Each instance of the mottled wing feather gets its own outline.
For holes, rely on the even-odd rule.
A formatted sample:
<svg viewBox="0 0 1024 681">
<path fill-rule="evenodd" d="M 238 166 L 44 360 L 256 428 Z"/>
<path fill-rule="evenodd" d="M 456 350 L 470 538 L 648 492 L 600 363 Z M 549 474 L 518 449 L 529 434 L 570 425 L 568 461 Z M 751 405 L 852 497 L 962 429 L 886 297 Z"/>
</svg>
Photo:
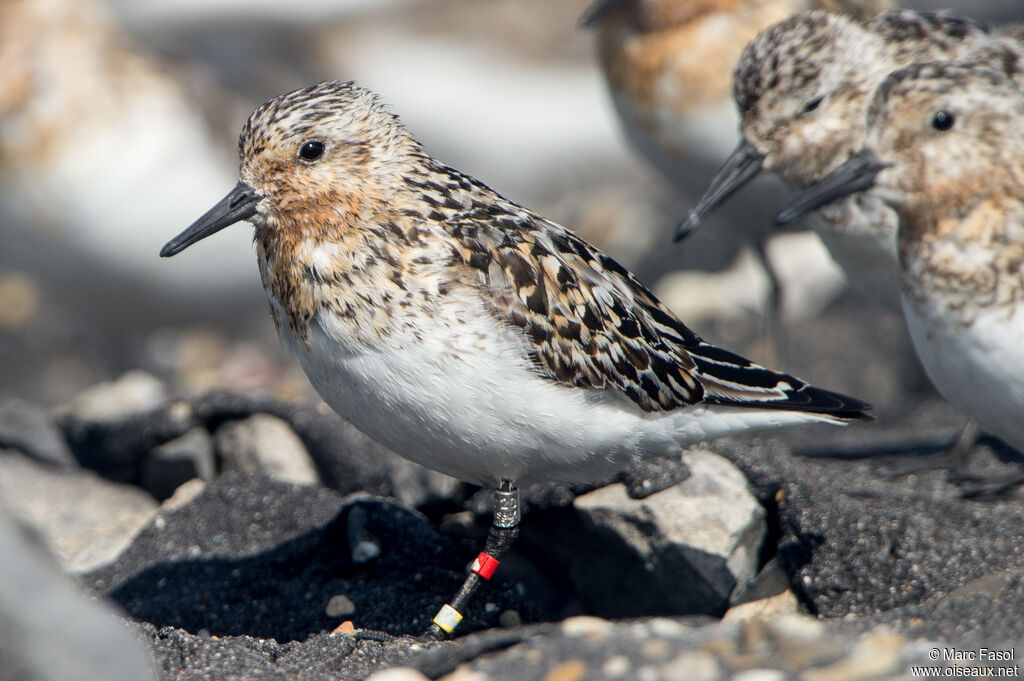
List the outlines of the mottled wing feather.
<svg viewBox="0 0 1024 681">
<path fill-rule="evenodd" d="M 438 168 L 468 192 L 463 201 L 468 206 L 447 216 L 446 225 L 454 239 L 459 258 L 477 273 L 479 284 L 496 318 L 524 332 L 527 357 L 542 374 L 566 386 L 618 389 L 647 412 L 665 411 L 700 402 L 728 405 L 801 410 L 829 413 L 841 418 L 862 418 L 866 403 L 812 387 L 797 378 L 765 369 L 741 357 L 704 342 L 671 313 L 645 286 L 622 266 L 569 231 L 505 199 L 477 181 L 444 167 Z"/>
</svg>

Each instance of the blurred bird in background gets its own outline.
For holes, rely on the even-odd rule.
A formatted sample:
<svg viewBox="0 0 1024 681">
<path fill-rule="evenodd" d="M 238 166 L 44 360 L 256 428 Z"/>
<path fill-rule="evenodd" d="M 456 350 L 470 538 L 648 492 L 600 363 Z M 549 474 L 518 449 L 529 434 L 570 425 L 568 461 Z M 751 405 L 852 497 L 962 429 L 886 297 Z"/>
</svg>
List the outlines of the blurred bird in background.
<svg viewBox="0 0 1024 681">
<path fill-rule="evenodd" d="M 656 168 L 689 200 L 703 189 L 711 170 L 727 158 L 738 142 L 739 116 L 732 99 L 732 73 L 745 46 L 767 27 L 803 10 L 824 9 L 864 20 L 893 5 L 889 0 L 596 0 L 580 21 L 597 31 L 598 59 L 623 131 L 634 149 Z M 813 316 L 841 290 L 842 278 L 817 241 L 808 235 L 779 237 L 778 247 L 769 247 L 766 223 L 756 212 L 732 212 L 726 215 L 726 224 L 740 241 L 750 241 L 757 258 L 741 257 L 732 267 L 731 274 L 715 283 L 729 291 L 729 279 L 739 276 L 756 285 L 739 287 L 736 302 L 761 312 L 780 304 L 787 315 L 794 318 Z M 669 295 L 669 304 L 685 306 L 687 295 Z M 680 291 L 693 290 L 696 283 L 692 278 L 679 281 Z M 786 279 L 788 286 L 780 286 L 780 278 Z M 759 293 L 751 300 L 752 287 Z"/>
</svg>

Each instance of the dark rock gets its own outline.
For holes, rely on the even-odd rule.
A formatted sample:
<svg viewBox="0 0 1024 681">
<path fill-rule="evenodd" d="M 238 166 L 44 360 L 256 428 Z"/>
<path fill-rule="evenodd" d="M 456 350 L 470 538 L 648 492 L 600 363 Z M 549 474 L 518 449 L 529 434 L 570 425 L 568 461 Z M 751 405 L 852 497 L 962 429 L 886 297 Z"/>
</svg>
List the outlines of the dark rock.
<svg viewBox="0 0 1024 681">
<path fill-rule="evenodd" d="M 781 431 L 771 439 L 751 438 L 723 440 L 715 447 L 744 469 L 773 519 L 778 560 L 807 610 L 825 617 L 855 616 L 867 624 L 893 620 L 886 611 L 927 612 L 933 617 L 957 612 L 956 607 L 940 608 L 936 604 L 974 579 L 1024 566 L 1024 544 L 1019 540 L 1024 514 L 1019 493 L 982 501 L 962 498 L 957 488 L 946 481 L 945 471 L 931 471 L 893 480 L 876 474 L 881 456 L 915 448 L 943 446 L 960 423 L 947 405 L 934 398 L 906 419 L 850 428 L 823 450 L 820 427 Z M 1015 598 L 989 599 L 988 619 L 1007 624 L 1000 633 L 1024 639 L 1024 627 Z M 929 623 L 929 632 L 960 631 L 956 621 L 942 617 Z M 925 611 L 913 607 L 926 601 L 934 604 Z M 995 632 L 999 627 L 979 628 L 980 635 Z M 917 433 L 909 441 L 906 433 Z"/>
<path fill-rule="evenodd" d="M 77 460 L 83 465 L 115 481 L 135 482 L 139 479 L 141 462 L 150 451 L 164 443 L 179 437 L 197 425 L 191 406 L 187 402 L 177 401 L 148 412 L 123 416 L 113 419 L 97 420 L 71 412 L 61 415 L 58 422 Z"/>
<path fill-rule="evenodd" d="M 208 482 L 216 476 L 216 463 L 213 443 L 209 434 L 205 429 L 198 427 L 189 430 L 181 436 L 152 449 L 142 460 L 139 484 L 157 499 L 162 501 L 170 497 L 178 487 L 194 477 Z"/>
</svg>

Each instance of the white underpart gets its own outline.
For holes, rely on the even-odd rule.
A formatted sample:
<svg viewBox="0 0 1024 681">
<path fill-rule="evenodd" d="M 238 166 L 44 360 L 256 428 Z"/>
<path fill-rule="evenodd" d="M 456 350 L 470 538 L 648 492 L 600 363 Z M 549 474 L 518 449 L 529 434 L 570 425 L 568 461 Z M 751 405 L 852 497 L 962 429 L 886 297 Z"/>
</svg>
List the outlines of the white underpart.
<svg viewBox="0 0 1024 681">
<path fill-rule="evenodd" d="M 899 217 L 875 192 L 868 192 L 825 207 L 808 219 L 835 261 L 845 272 L 851 288 L 870 301 L 894 312 L 900 312 L 900 298 L 899 267 L 896 245 L 896 235 Z"/>
<path fill-rule="evenodd" d="M 904 295 L 903 300 L 904 315 L 916 351 L 930 379 L 942 395 L 967 416 L 975 419 L 984 431 L 1001 438 L 1020 451 L 1024 451 L 1024 419 L 1021 414 L 1024 403 L 1024 313 L 1019 306 L 1007 306 L 979 309 L 970 325 L 949 321 L 945 316 L 933 313 Z"/>
<path fill-rule="evenodd" d="M 626 467 L 631 456 L 675 455 L 685 444 L 752 429 L 835 419 L 819 415 L 788 411 L 698 406 L 661 414 L 647 414 L 617 391 L 563 387 L 534 373 L 523 359 L 515 332 L 500 328 L 481 307 L 464 300 L 457 308 L 448 305 L 433 316 L 417 318 L 418 340 L 411 330 L 397 332 L 375 348 L 355 344 L 346 330 L 347 322 L 321 311 L 312 327 L 309 346 L 294 342 L 286 328 L 284 338 L 296 351 L 303 368 L 327 404 L 361 430 L 404 457 L 435 470 L 474 483 L 492 485 L 504 478 L 524 484 L 533 481 L 596 481 Z"/>
</svg>

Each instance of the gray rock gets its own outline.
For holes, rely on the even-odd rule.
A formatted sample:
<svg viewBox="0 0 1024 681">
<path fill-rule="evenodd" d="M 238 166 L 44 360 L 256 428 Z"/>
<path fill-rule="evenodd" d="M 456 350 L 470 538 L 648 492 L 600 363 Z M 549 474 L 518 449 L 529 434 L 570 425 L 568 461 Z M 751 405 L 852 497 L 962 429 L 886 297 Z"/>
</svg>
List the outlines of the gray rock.
<svg viewBox="0 0 1024 681">
<path fill-rule="evenodd" d="M 104 564 L 116 558 L 154 514 L 157 505 L 152 497 L 135 487 L 111 482 L 83 469 L 57 470 L 9 451 L 0 455 L 0 498 L 14 516 L 37 531 L 57 557 L 63 570 L 71 572 L 83 572 Z"/>
<path fill-rule="evenodd" d="M 159 446 L 150 451 L 141 463 L 140 485 L 159 500 L 167 499 L 184 483 L 195 478 L 210 482 L 216 475 L 216 463 L 213 441 L 206 429 L 197 427 L 188 431 L 183 435 Z"/>
<path fill-rule="evenodd" d="M 268 414 L 255 414 L 243 420 L 230 421 L 219 427 L 214 434 L 217 450 L 223 462 L 223 471 L 264 472 L 283 481 L 305 484 L 319 483 L 319 476 L 306 448 L 302 441 L 284 420 Z"/>
<path fill-rule="evenodd" d="M 135 633 L 122 621 L 106 603 L 84 595 L 60 572 L 42 545 L 0 508 L 0 615 L 0 679 L 23 681 L 142 681 L 155 678 L 151 663 Z"/>
<path fill-rule="evenodd" d="M 167 399 L 166 388 L 160 380 L 149 374 L 135 369 L 124 374 L 114 381 L 93 386 L 76 396 L 67 410 L 84 420 L 99 421 L 114 421 L 131 414 L 151 411 L 161 406 Z"/>
<path fill-rule="evenodd" d="M 631 575 L 628 580 L 642 584 L 658 608 L 674 608 L 676 612 L 719 614 L 724 612 L 737 585 L 744 585 L 757 573 L 759 552 L 766 530 L 764 510 L 748 490 L 746 480 L 737 468 L 725 459 L 705 450 L 692 450 L 683 457 L 692 474 L 684 482 L 638 501 L 630 498 L 623 484 L 610 485 L 577 498 L 574 505 L 596 532 L 595 544 L 603 538 L 602 549 L 632 553 L 629 563 L 644 571 L 644 576 Z"/>
<path fill-rule="evenodd" d="M 19 399 L 7 399 L 0 401 L 0 448 L 10 448 L 17 449 L 35 459 L 60 466 L 71 467 L 77 463 L 62 434 L 45 410 Z"/>
</svg>

